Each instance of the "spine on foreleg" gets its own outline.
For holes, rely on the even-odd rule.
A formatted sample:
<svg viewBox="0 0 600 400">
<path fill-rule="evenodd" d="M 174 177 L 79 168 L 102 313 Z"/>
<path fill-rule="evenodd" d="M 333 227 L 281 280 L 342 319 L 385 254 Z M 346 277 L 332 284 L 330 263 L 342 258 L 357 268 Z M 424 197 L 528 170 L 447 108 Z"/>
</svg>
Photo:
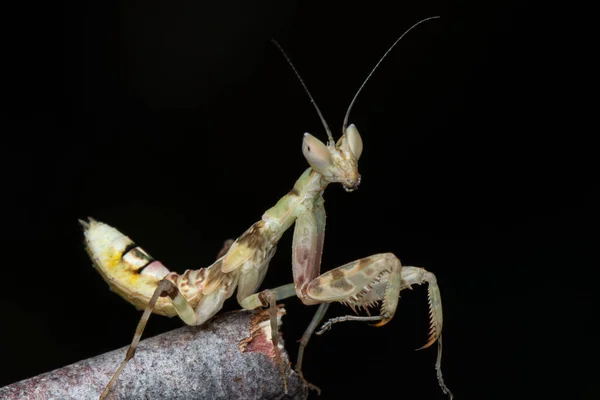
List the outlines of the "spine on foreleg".
<svg viewBox="0 0 600 400">
<path fill-rule="evenodd" d="M 443 315 L 440 290 L 435 275 L 428 271 L 424 270 L 424 281 L 428 282 L 428 296 L 430 319 L 430 324 L 429 339 L 426 344 L 417 350 L 429 347 L 432 344 L 440 337 L 443 325 Z"/>
</svg>

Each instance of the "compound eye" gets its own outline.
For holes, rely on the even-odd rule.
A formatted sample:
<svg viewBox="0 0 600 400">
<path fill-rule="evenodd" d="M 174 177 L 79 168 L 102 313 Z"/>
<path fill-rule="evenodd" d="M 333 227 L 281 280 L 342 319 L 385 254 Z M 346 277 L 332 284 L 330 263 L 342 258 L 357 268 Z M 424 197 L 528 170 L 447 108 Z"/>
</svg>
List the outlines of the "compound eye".
<svg viewBox="0 0 600 400">
<path fill-rule="evenodd" d="M 362 153 L 363 148 L 363 144 L 362 139 L 357 129 L 354 124 L 351 124 L 346 130 L 345 134 L 348 141 L 349 148 L 357 160 L 359 159 Z"/>
<path fill-rule="evenodd" d="M 329 150 L 325 144 L 315 137 L 308 133 L 304 133 L 302 151 L 311 168 L 323 175 L 329 175 L 327 172 L 331 164 L 331 160 Z"/>
</svg>

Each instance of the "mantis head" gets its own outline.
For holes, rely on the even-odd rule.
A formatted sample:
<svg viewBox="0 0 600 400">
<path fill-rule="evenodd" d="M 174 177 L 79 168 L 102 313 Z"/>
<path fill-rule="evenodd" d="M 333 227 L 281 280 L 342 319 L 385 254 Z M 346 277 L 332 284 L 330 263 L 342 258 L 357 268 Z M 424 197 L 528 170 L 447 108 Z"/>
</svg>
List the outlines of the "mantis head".
<svg viewBox="0 0 600 400">
<path fill-rule="evenodd" d="M 434 16 L 422 20 L 414 24 L 399 37 L 388 49 L 380 59 L 356 92 L 347 110 L 342 127 L 342 137 L 335 143 L 328 125 L 307 87 L 288 56 L 276 40 L 271 40 L 279 49 L 301 83 L 314 106 L 324 127 L 328 137 L 327 145 L 309 133 L 304 134 L 302 151 L 312 169 L 322 175 L 323 179 L 328 183 L 337 182 L 341 183 L 346 191 L 352 191 L 357 189 L 361 179 L 358 169 L 358 160 L 362 154 L 363 145 L 361 137 L 354 124 L 348 125 L 349 115 L 358 96 L 372 75 L 384 59 L 395 46 L 407 33 L 420 24 L 433 19 L 439 18 L 439 16 Z"/>
<path fill-rule="evenodd" d="M 349 192 L 357 189 L 360 183 L 361 178 L 358 169 L 358 161 L 361 155 L 363 147 L 362 139 L 355 125 L 351 123 L 336 144 L 333 140 L 329 140 L 327 145 L 314 136 L 308 133 L 304 134 L 302 149 L 304 156 L 313 170 L 322 175 L 323 179 L 329 183 L 338 182 L 342 184 L 345 190 Z"/>
</svg>

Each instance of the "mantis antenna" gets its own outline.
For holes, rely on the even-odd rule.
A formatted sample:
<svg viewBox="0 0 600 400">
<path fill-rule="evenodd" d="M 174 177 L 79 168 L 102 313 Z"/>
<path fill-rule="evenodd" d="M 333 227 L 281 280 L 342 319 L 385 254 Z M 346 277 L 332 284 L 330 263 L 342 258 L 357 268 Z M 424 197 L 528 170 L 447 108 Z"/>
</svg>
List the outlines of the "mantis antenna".
<svg viewBox="0 0 600 400">
<path fill-rule="evenodd" d="M 393 43 L 379 60 L 357 91 L 348 108 L 343 122 L 342 133 L 344 135 L 346 131 L 350 113 L 354 104 L 362 90 L 373 74 L 388 54 L 404 36 L 408 34 L 413 29 L 422 23 L 434 19 L 441 18 L 438 16 L 432 16 L 424 19 L 414 24 L 408 29 Z M 328 137 L 329 142 L 333 144 L 334 140 L 330 129 L 318 106 L 315 101 L 303 80 L 290 59 L 279 43 L 275 39 L 270 40 L 275 44 L 291 67 L 309 97 L 310 101 L 314 106 L 324 127 Z"/>
<path fill-rule="evenodd" d="M 278 48 L 281 52 L 288 63 L 291 67 L 305 90 L 309 97 L 311 102 L 314 106 L 324 127 L 328 137 L 329 143 L 335 143 L 330 129 L 319 108 L 307 87 L 300 75 L 293 64 L 291 60 L 277 41 L 273 39 L 271 40 Z"/>
<path fill-rule="evenodd" d="M 375 71 L 388 54 L 396 45 L 401 39 L 413 29 L 422 23 L 434 19 L 441 18 L 438 16 L 432 16 L 424 19 L 414 24 L 401 35 L 388 49 L 380 59 L 359 88 L 356 93 L 349 106 L 343 121 L 342 134 L 345 134 L 351 110 L 357 98 L 360 93 Z"/>
</svg>

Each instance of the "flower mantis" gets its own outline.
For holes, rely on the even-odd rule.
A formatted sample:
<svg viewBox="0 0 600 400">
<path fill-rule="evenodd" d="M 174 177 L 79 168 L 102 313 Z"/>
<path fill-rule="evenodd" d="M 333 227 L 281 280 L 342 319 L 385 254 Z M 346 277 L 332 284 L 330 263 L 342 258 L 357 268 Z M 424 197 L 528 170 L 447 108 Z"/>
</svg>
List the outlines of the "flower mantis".
<svg viewBox="0 0 600 400">
<path fill-rule="evenodd" d="M 434 275 L 421 268 L 401 265 L 400 260 L 392 253 L 375 254 L 343 265 L 321 274 L 321 257 L 323 250 L 326 214 L 324 206 L 323 193 L 330 183 L 340 183 L 347 192 L 358 189 L 361 179 L 358 169 L 358 162 L 363 151 L 362 137 L 354 124 L 348 125 L 349 115 L 360 92 L 384 58 L 407 33 L 421 23 L 439 17 L 430 17 L 415 24 L 396 40 L 375 66 L 355 95 L 344 118 L 341 137 L 336 141 L 313 98 L 288 57 L 279 45 L 275 42 L 296 74 L 315 107 L 329 139 L 324 143 L 308 132 L 303 135 L 302 152 L 310 167 L 298 178 L 291 190 L 263 214 L 261 220 L 255 223 L 234 241 L 227 241 L 213 265 L 196 270 L 188 270 L 181 274 L 171 271 L 115 228 L 92 219 L 83 222 L 86 249 L 93 261 L 94 266 L 115 292 L 144 312 L 125 357 L 102 394 L 101 399 L 106 397 L 135 351 L 151 312 L 171 317 L 177 315 L 188 325 L 203 325 L 221 309 L 225 300 L 232 296 L 237 288 L 237 301 L 243 309 L 270 307 L 272 340 L 276 350 L 278 341 L 276 302 L 296 295 L 306 305 L 319 305 L 317 312 L 303 336 L 295 369 L 303 377 L 301 368 L 304 351 L 310 338 L 323 318 L 330 303 L 339 302 L 354 309 L 379 307 L 379 315 L 350 315 L 329 319 L 317 334 L 331 328 L 333 324 L 348 321 L 370 321 L 381 327 L 392 319 L 396 310 L 400 291 L 416 284 L 428 283 L 430 322 L 429 338 L 423 349 L 438 341 L 438 358 L 435 366 L 440 386 L 452 399 L 452 395 L 444 383 L 441 371 L 441 334 L 443 321 L 440 291 Z M 293 283 L 256 293 L 263 280 L 281 237 L 295 223 L 292 250 Z M 284 364 L 276 352 L 284 387 L 287 392 Z"/>
</svg>

